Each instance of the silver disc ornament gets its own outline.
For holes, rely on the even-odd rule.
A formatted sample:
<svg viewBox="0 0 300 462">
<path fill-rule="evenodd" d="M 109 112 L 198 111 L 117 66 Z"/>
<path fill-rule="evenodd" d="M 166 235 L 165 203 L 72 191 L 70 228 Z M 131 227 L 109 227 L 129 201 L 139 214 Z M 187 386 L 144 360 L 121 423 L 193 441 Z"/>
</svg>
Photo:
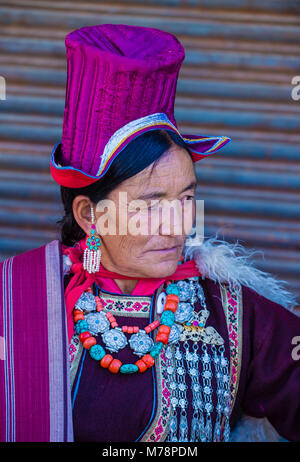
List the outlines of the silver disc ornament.
<svg viewBox="0 0 300 462">
<path fill-rule="evenodd" d="M 139 355 L 137 356 L 142 356 L 150 351 L 154 344 L 153 340 L 151 338 L 144 330 L 140 330 L 140 331 L 132 335 L 131 336 L 129 340 L 129 344 L 134 354 Z"/>
<path fill-rule="evenodd" d="M 117 327 L 107 331 L 102 334 L 102 339 L 106 346 L 109 351 L 115 353 L 122 349 L 126 346 L 128 342 L 126 337 L 122 331 L 122 329 L 118 327 Z"/>
<path fill-rule="evenodd" d="M 83 292 L 79 299 L 78 300 L 75 305 L 75 309 L 79 309 L 85 313 L 90 313 L 94 311 L 96 311 L 97 306 L 96 301 L 93 294 L 89 292 Z"/>
<path fill-rule="evenodd" d="M 103 333 L 109 330 L 110 328 L 110 324 L 108 319 L 103 311 L 99 312 L 97 312 L 86 314 L 85 319 L 88 325 L 88 331 L 93 335 L 98 335 L 99 333 Z"/>
</svg>

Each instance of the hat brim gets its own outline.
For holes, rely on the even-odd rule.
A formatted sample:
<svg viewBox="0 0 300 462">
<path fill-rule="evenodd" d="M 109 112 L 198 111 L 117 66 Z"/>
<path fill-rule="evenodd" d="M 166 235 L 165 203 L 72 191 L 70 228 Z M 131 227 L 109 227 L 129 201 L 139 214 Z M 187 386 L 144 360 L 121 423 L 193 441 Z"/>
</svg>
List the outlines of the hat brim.
<svg viewBox="0 0 300 462">
<path fill-rule="evenodd" d="M 51 175 L 56 182 L 62 186 L 73 188 L 81 188 L 93 184 L 101 178 L 109 167 L 109 165 L 101 175 L 95 176 L 86 173 L 79 169 L 69 166 L 64 166 L 59 163 L 61 148 L 61 141 L 58 141 L 54 147 L 51 154 L 50 167 Z M 206 136 L 186 134 L 181 134 L 177 131 L 186 144 L 188 149 L 190 150 L 193 161 L 196 162 L 218 151 L 232 140 L 230 137 L 224 136 Z M 126 145 L 121 148 L 124 149 Z"/>
<path fill-rule="evenodd" d="M 183 134 L 179 136 L 181 136 L 190 151 L 194 162 L 196 162 L 218 151 L 227 144 L 232 141 L 230 137 L 224 136 L 203 136 L 187 134 Z"/>
</svg>

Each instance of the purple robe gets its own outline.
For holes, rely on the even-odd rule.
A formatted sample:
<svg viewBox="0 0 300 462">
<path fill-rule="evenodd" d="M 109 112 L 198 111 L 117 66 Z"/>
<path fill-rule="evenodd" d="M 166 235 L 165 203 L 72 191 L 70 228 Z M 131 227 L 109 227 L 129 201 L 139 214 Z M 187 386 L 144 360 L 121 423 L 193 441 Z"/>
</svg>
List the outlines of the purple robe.
<svg viewBox="0 0 300 462">
<path fill-rule="evenodd" d="M 56 240 L 44 246 L 6 260 L 0 264 L 0 337 L 4 339 L 5 361 L 0 355 L 0 396 L 5 398 L 0 399 L 0 441 L 141 441 L 147 434 L 150 442 L 167 424 L 167 416 L 161 415 L 157 420 L 157 412 L 167 412 L 167 408 L 161 404 L 167 400 L 166 388 L 162 390 L 156 376 L 156 367 L 134 377 L 116 376 L 101 368 L 88 354 L 82 355 L 71 390 L 70 364 L 68 350 L 61 243 Z M 225 355 L 231 362 L 233 373 L 241 366 L 236 383 L 237 392 L 230 420 L 232 428 L 243 412 L 254 417 L 267 417 L 281 436 L 291 441 L 300 441 L 300 360 L 291 353 L 295 347 L 292 340 L 300 336 L 300 319 L 280 305 L 260 295 L 250 288 L 242 286 L 241 332 L 228 331 L 219 285 L 208 278 L 200 279 L 210 313 L 209 322 L 224 339 Z M 148 319 L 120 318 L 120 323 L 144 326 Z M 134 361 L 125 348 L 121 353 L 124 360 Z M 234 344 L 240 349 L 236 355 L 231 354 Z"/>
</svg>

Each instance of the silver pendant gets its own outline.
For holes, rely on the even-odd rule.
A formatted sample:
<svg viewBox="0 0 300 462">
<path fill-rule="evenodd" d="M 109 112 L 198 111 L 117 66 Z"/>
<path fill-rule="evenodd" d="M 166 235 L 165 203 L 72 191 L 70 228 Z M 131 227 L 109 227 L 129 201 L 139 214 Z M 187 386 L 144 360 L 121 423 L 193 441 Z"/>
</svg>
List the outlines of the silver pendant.
<svg viewBox="0 0 300 462">
<path fill-rule="evenodd" d="M 102 335 L 102 339 L 106 346 L 109 351 L 114 353 L 118 351 L 126 346 L 128 342 L 126 337 L 122 331 L 121 328 L 117 327 L 112 329 L 111 329 L 103 334 Z"/>
<path fill-rule="evenodd" d="M 199 284 L 197 284 L 197 295 L 200 301 L 202 307 L 206 307 L 206 301 L 204 292 L 203 287 Z"/>
<path fill-rule="evenodd" d="M 139 355 L 137 356 L 142 356 L 150 351 L 154 344 L 153 340 L 151 338 L 144 330 L 140 330 L 139 332 L 132 335 L 131 336 L 129 340 L 129 344 L 134 354 Z"/>
<path fill-rule="evenodd" d="M 186 301 L 191 299 L 193 295 L 193 292 L 192 287 L 188 282 L 181 280 L 176 284 L 180 291 L 179 295 L 180 301 Z"/>
<path fill-rule="evenodd" d="M 175 317 L 175 323 L 172 327 L 167 348 L 165 353 L 167 361 L 166 367 L 168 387 L 170 391 L 171 419 L 167 441 L 193 441 L 198 442 L 223 440 L 228 442 L 230 431 L 229 421 L 230 413 L 230 376 L 229 369 L 230 363 L 224 355 L 224 341 L 214 327 L 206 325 L 210 313 L 206 306 L 205 296 L 202 286 L 197 282 L 199 278 L 191 278 L 189 284 L 185 281 L 179 281 L 180 291 L 180 301 Z M 188 406 L 192 407 L 193 415 L 190 429 L 186 418 L 186 413 Z M 187 386 L 185 378 L 188 374 L 192 395 L 190 403 L 188 403 Z M 211 413 L 216 409 L 217 419 L 213 429 Z M 216 382 L 216 390 L 217 402 L 215 406 L 213 399 L 214 391 L 213 378 Z M 221 418 L 225 418 L 224 433 L 221 439 Z M 176 337 L 175 332 L 180 330 L 180 337 L 176 345 L 172 344 Z M 202 308 L 193 309 L 197 298 L 200 302 Z M 183 344 L 184 352 L 180 349 Z M 221 354 L 217 355 L 217 349 Z M 213 356 L 210 352 L 215 352 Z"/>
<path fill-rule="evenodd" d="M 174 323 L 171 328 L 171 331 L 169 336 L 169 340 L 168 344 L 173 344 L 179 341 L 180 339 L 181 333 L 181 329 L 179 325 Z"/>
<path fill-rule="evenodd" d="M 110 326 L 109 320 L 107 318 L 104 312 L 102 310 L 101 312 L 97 312 L 91 313 L 85 316 L 85 319 L 88 325 L 88 329 L 91 334 L 94 335 L 98 335 L 99 333 L 103 333 L 109 330 Z"/>
<path fill-rule="evenodd" d="M 94 295 L 92 293 L 88 292 L 83 292 L 79 299 L 78 300 L 75 305 L 75 309 L 79 309 L 85 313 L 89 313 L 95 311 L 96 311 L 97 306 Z"/>
<path fill-rule="evenodd" d="M 177 310 L 175 314 L 175 321 L 181 323 L 187 322 L 191 320 L 193 316 L 193 306 L 189 303 L 184 302 L 180 302 L 179 301 Z"/>
</svg>

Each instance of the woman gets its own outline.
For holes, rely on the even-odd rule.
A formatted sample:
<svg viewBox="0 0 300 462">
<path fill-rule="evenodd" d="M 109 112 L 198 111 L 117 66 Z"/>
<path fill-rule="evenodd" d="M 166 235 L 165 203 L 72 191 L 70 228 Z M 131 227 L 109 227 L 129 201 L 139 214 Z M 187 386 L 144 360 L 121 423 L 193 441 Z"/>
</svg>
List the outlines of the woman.
<svg viewBox="0 0 300 462">
<path fill-rule="evenodd" d="M 61 221 L 61 239 L 1 263 L 2 303 L 0 321 L 6 356 L 0 363 L 1 392 L 5 399 L 0 402 L 0 441 L 227 441 L 240 436 L 230 436 L 242 414 L 267 419 L 282 437 L 292 441 L 300 441 L 299 364 L 294 357 L 292 340 L 300 333 L 300 319 L 288 310 L 295 304 L 295 298 L 270 275 L 252 267 L 246 256 L 237 256 L 235 251 L 243 248 L 211 239 L 200 245 L 188 238 L 196 213 L 194 197 L 196 182 L 194 163 L 224 146 L 230 138 L 179 134 L 173 113 L 177 77 L 185 52 L 175 36 L 155 29 L 120 25 L 102 25 L 82 28 L 69 34 L 66 39 L 68 72 L 62 142 L 55 144 L 51 158 L 51 174 L 61 187 L 65 215 Z"/>
</svg>

